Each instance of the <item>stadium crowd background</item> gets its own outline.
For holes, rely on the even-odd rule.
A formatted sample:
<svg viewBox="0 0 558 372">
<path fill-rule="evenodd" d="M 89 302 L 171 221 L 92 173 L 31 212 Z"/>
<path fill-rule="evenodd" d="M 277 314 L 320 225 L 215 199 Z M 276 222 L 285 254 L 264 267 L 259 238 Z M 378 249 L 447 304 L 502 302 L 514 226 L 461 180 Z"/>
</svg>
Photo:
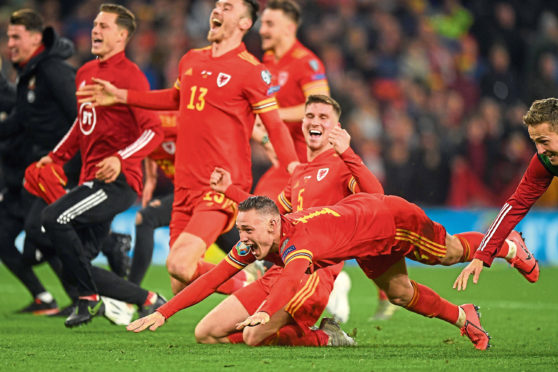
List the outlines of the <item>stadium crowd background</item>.
<svg viewBox="0 0 558 372">
<path fill-rule="evenodd" d="M 304 16 L 298 35 L 300 40 L 323 59 L 333 95 L 343 106 L 342 125 L 351 132 L 353 148 L 382 182 L 386 193 L 403 196 L 410 201 L 429 206 L 474 207 L 499 207 L 514 190 L 535 150 L 522 123 L 522 115 L 534 99 L 558 96 L 558 2 L 539 0 L 522 1 L 450 0 L 300 0 Z M 170 87 L 176 79 L 178 59 L 189 49 L 207 45 L 208 16 L 215 0 L 176 1 L 170 0 L 132 0 L 115 2 L 128 6 L 138 17 L 138 28 L 126 54 L 140 66 L 147 76 L 153 89 Z M 75 43 L 76 51 L 70 62 L 77 67 L 93 57 L 90 52 L 90 33 L 92 21 L 103 0 L 53 0 L 39 1 L 3 0 L 0 6 L 0 50 L 3 61 L 8 61 L 5 32 L 10 13 L 23 7 L 40 9 L 46 23 Z M 245 40 L 249 50 L 260 58 L 261 52 L 257 24 Z M 255 179 L 267 166 L 264 153 L 254 146 Z M 558 199 L 558 186 L 554 183 L 538 205 L 555 206 Z M 1 70 L 13 81 L 16 72 L 5 62 Z"/>
</svg>

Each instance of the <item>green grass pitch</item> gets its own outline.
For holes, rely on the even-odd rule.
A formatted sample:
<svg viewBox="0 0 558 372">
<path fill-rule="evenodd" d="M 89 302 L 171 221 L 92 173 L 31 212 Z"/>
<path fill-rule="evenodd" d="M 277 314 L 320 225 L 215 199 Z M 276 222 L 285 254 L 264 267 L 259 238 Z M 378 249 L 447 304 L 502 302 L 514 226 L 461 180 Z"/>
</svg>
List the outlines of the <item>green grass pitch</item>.
<svg viewBox="0 0 558 372">
<path fill-rule="evenodd" d="M 477 351 L 466 337 L 461 337 L 457 328 L 436 319 L 428 319 L 401 309 L 388 321 L 372 323 L 368 321 L 376 306 L 376 289 L 357 267 L 347 268 L 352 280 L 350 321 L 342 327 L 349 331 L 356 327 L 358 346 L 353 348 L 315 348 L 271 347 L 253 348 L 242 345 L 197 345 L 192 333 L 196 323 L 224 297 L 216 294 L 194 307 L 176 314 L 164 327 L 155 332 L 129 333 L 122 327 L 112 325 L 105 318 L 95 318 L 90 324 L 74 329 L 65 329 L 63 319 L 13 314 L 30 301 L 29 295 L 4 266 L 0 266 L 0 367 L 1 371 L 103 371 L 107 370 L 130 371 L 203 371 L 226 370 L 261 371 L 311 371 L 451 370 L 455 371 L 504 370 L 542 371 L 558 369 L 558 267 L 542 267 L 539 283 L 530 284 L 514 270 L 504 265 L 496 265 L 491 269 L 483 271 L 480 283 L 459 294 L 450 287 L 461 268 L 410 267 L 410 277 L 432 288 L 454 303 L 475 303 L 481 307 L 483 325 L 492 337 L 493 348 L 487 351 Z M 151 267 L 143 287 L 158 291 L 170 297 L 170 288 L 164 267 Z M 36 268 L 39 276 L 63 306 L 69 301 L 48 266 Z"/>
</svg>

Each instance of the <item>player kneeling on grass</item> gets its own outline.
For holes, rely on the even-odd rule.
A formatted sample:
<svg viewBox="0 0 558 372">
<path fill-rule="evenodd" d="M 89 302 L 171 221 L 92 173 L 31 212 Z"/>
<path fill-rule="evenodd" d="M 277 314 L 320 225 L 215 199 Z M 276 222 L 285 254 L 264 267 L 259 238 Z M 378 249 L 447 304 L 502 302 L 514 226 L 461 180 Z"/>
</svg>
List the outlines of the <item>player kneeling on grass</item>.
<svg viewBox="0 0 558 372">
<path fill-rule="evenodd" d="M 277 313 L 293 300 L 300 282 L 306 274 L 348 259 L 356 259 L 367 276 L 386 292 L 391 302 L 412 311 L 428 317 L 436 317 L 457 326 L 463 335 L 467 335 L 477 349 L 483 350 L 489 348 L 489 336 L 482 328 L 476 306 L 469 304 L 458 306 L 442 298 L 433 290 L 408 278 L 404 257 L 418 245 L 440 246 L 450 250 L 452 245 L 460 244 L 459 239 L 447 234 L 443 226 L 430 220 L 419 207 L 396 196 L 372 195 L 359 193 L 346 198 L 333 206 L 311 208 L 281 217 L 275 203 L 267 197 L 252 197 L 240 204 L 236 223 L 241 241 L 218 266 L 201 277 L 150 316 L 139 319 L 128 326 L 128 330 L 138 332 L 147 329 L 154 330 L 163 325 L 166 319 L 181 309 L 194 305 L 207 297 L 223 282 L 250 263 L 257 259 L 265 259 L 285 267 L 263 305 L 252 315 L 237 323 L 235 328 L 243 331 L 244 340 L 249 344 L 253 327 L 266 325 L 277 320 Z M 329 342 L 329 334 L 308 330 L 319 346 Z M 281 331 L 272 342 L 280 343 Z M 295 339 L 301 335 L 293 334 L 286 338 Z"/>
</svg>

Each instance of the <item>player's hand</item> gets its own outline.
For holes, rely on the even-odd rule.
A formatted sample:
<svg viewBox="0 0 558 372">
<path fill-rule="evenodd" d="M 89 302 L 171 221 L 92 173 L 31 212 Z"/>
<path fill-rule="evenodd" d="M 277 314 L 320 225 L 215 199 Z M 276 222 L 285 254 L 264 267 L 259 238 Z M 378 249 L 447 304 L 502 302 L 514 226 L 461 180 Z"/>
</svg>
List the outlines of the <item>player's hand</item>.
<svg viewBox="0 0 558 372">
<path fill-rule="evenodd" d="M 477 259 L 473 259 L 469 264 L 469 265 L 464 268 L 454 283 L 453 288 L 458 290 L 458 291 L 466 289 L 468 281 L 470 275 L 473 274 L 473 283 L 477 285 L 479 278 L 480 274 L 483 269 L 483 261 Z"/>
<path fill-rule="evenodd" d="M 78 97 L 78 103 L 83 103 L 88 102 L 95 106 L 108 106 L 120 103 L 127 103 L 127 90 L 118 88 L 108 81 L 96 78 L 91 78 L 96 84 L 90 84 L 80 87 L 76 93 Z"/>
<path fill-rule="evenodd" d="M 142 193 L 142 208 L 145 208 L 151 200 L 153 196 L 154 191 L 156 187 L 156 181 L 151 180 L 147 179 L 144 185 Z"/>
<path fill-rule="evenodd" d="M 36 167 L 39 168 L 40 168 L 48 164 L 53 163 L 53 159 L 50 156 L 46 155 L 47 156 L 43 156 L 36 164 Z"/>
<path fill-rule="evenodd" d="M 148 316 L 141 318 L 129 324 L 126 328 L 128 331 L 132 331 L 136 333 L 143 331 L 149 327 L 149 330 L 154 331 L 165 323 L 165 317 L 160 313 L 156 311 Z"/>
<path fill-rule="evenodd" d="M 241 330 L 245 327 L 250 327 L 258 325 L 263 325 L 269 322 L 270 318 L 269 314 L 265 312 L 257 312 L 251 316 L 250 315 L 247 319 L 240 323 L 236 323 L 236 328 L 237 330 Z"/>
<path fill-rule="evenodd" d="M 292 174 L 297 166 L 301 164 L 300 163 L 299 161 L 294 161 L 288 164 L 290 165 L 287 166 L 287 170 L 289 174 Z"/>
<path fill-rule="evenodd" d="M 330 132 L 328 138 L 329 143 L 330 143 L 338 154 L 342 154 L 344 152 L 349 148 L 350 144 L 350 137 L 349 133 L 345 130 L 339 127 L 334 127 Z"/>
<path fill-rule="evenodd" d="M 222 168 L 216 167 L 212 173 L 210 177 L 210 186 L 214 191 L 219 192 L 224 194 L 227 189 L 232 183 L 231 173 Z"/>
<path fill-rule="evenodd" d="M 96 165 L 98 169 L 95 175 L 95 178 L 100 181 L 107 183 L 110 183 L 116 180 L 121 171 L 121 163 L 119 158 L 115 156 L 111 156 L 104 159 Z"/>
</svg>

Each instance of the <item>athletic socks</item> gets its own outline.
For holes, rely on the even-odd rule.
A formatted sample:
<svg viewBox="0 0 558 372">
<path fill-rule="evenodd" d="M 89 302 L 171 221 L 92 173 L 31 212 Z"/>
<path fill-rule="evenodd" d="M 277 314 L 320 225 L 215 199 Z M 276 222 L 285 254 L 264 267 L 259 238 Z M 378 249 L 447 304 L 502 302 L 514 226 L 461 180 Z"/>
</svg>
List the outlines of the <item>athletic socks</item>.
<svg viewBox="0 0 558 372">
<path fill-rule="evenodd" d="M 460 241 L 462 245 L 463 249 L 463 255 L 460 262 L 468 262 L 473 259 L 474 255 L 481 243 L 483 238 L 484 238 L 484 234 L 477 232 L 463 232 L 465 233 L 454 234 Z"/>
<path fill-rule="evenodd" d="M 427 317 L 435 317 L 446 321 L 452 324 L 456 324 L 459 316 L 459 307 L 453 304 L 441 297 L 431 289 L 412 280 L 411 281 L 414 290 L 414 294 L 410 302 L 405 307 L 409 310 Z"/>
<path fill-rule="evenodd" d="M 148 294 L 144 303 L 143 304 L 144 307 L 153 305 L 157 300 L 158 296 L 155 292 L 149 291 L 148 290 Z"/>
</svg>

